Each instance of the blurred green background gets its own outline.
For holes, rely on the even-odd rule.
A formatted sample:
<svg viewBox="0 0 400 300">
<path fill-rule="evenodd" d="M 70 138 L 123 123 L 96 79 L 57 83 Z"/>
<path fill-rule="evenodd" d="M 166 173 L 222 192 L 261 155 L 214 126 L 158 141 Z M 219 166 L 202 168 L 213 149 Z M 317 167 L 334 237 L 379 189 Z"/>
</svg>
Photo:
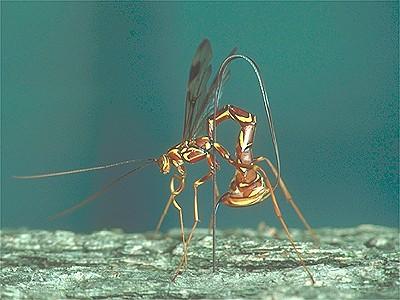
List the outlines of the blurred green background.
<svg viewBox="0 0 400 300">
<path fill-rule="evenodd" d="M 101 3 L 97 2 L 1 2 L 1 9 L 1 138 L 2 150 L 1 227 L 56 228 L 86 231 L 118 227 L 130 231 L 152 230 L 169 195 L 169 176 L 162 176 L 154 165 L 128 178 L 96 201 L 72 214 L 51 222 L 46 217 L 71 206 L 129 168 L 125 167 L 86 174 L 27 181 L 13 179 L 11 175 L 26 175 L 99 165 L 122 160 L 157 156 L 181 140 L 185 93 L 190 63 L 196 48 L 203 38 L 210 38 L 214 53 L 214 72 L 233 47 L 257 60 L 267 85 L 281 153 L 283 178 L 312 226 L 351 226 L 363 223 L 397 226 L 399 219 L 399 172 L 398 155 L 399 93 L 398 2 L 202 2 Z M 254 75 L 246 63 L 236 62 L 231 66 L 232 76 L 224 91 L 222 104 L 232 103 L 257 114 L 259 122 L 254 153 L 274 158 L 261 100 Z M 256 227 L 262 220 L 271 226 L 278 226 L 270 201 L 242 210 L 222 207 L 219 212 L 218 227 Z M 206 172 L 206 163 L 189 167 L 188 188 L 179 199 L 184 209 L 186 226 L 192 226 L 193 200 L 192 182 Z M 211 183 L 200 187 L 200 208 L 201 226 L 207 226 L 211 207 Z M 228 122 L 217 131 L 221 142 L 233 151 L 238 132 L 237 126 Z M 284 199 L 280 196 L 283 213 L 290 227 L 302 227 L 300 222 Z M 218 178 L 221 191 L 225 192 L 233 172 L 224 163 Z M 178 226 L 177 214 L 172 208 L 162 229 Z"/>
</svg>

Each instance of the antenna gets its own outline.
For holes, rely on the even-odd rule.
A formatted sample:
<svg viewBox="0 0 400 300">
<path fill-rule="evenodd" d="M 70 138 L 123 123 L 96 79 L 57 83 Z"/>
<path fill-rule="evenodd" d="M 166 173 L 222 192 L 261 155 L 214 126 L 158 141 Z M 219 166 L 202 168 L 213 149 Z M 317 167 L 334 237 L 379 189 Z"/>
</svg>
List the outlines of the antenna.
<svg viewBox="0 0 400 300">
<path fill-rule="evenodd" d="M 149 161 L 155 161 L 155 159 L 151 158 L 152 159 L 136 160 L 131 160 L 123 161 L 106 165 L 99 166 L 87 168 L 64 171 L 51 173 L 23 176 L 13 176 L 13 178 L 20 179 L 39 179 L 43 178 L 61 176 L 79 173 L 94 171 L 110 168 L 119 166 L 129 164 L 136 162 Z"/>
</svg>

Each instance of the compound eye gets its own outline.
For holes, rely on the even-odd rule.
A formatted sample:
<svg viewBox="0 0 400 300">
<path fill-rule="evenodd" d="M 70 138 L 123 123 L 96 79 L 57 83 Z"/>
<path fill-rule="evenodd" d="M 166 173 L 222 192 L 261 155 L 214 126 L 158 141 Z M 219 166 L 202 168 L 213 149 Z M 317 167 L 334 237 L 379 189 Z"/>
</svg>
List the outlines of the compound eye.
<svg viewBox="0 0 400 300">
<path fill-rule="evenodd" d="M 170 166 L 168 165 L 169 166 L 165 166 L 164 170 L 163 168 L 163 173 L 166 174 L 168 174 L 170 171 Z"/>
<path fill-rule="evenodd" d="M 169 158 L 165 155 L 163 156 L 162 167 L 163 173 L 166 174 L 170 172 L 170 163 Z"/>
</svg>

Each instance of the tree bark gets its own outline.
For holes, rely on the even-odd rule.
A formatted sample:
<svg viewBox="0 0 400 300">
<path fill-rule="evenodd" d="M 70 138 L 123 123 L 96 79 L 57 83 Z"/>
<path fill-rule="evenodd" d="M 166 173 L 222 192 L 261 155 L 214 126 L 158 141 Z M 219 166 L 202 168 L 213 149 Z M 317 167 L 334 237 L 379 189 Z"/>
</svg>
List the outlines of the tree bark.
<svg viewBox="0 0 400 300">
<path fill-rule="evenodd" d="M 59 299 L 63 298 L 86 299 L 121 298 L 217 298 L 310 299 L 399 299 L 399 233 L 397 229 L 368 225 L 363 225 L 353 228 L 340 229 L 330 228 L 316 230 L 322 242 L 319 248 L 315 247 L 303 230 L 292 230 L 296 244 L 316 281 L 314 286 L 301 266 L 295 252 L 283 233 L 270 228 L 226 230 L 217 232 L 217 271 L 212 273 L 212 237 L 205 229 L 198 229 L 189 247 L 188 269 L 171 282 L 172 277 L 183 253 L 178 230 L 172 230 L 165 234 L 157 235 L 152 233 L 136 234 L 127 233 L 117 230 L 96 232 L 92 234 L 78 234 L 66 231 L 6 230 L 1 231 L 1 299 L 25 298 L 34 299 Z"/>
</svg>

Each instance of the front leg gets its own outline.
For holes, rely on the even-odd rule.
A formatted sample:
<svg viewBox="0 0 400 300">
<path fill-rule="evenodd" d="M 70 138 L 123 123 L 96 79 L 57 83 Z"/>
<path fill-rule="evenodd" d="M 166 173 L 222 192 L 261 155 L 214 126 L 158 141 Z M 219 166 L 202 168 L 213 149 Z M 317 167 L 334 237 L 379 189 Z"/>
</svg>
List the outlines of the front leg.
<svg viewBox="0 0 400 300">
<path fill-rule="evenodd" d="M 174 174 L 171 178 L 170 183 L 170 190 L 171 194 L 164 208 L 156 227 L 155 232 L 159 232 L 160 228 L 165 217 L 171 204 L 172 204 L 176 196 L 180 194 L 183 191 L 185 184 L 186 171 L 183 165 L 177 167 L 178 174 Z M 178 188 L 175 188 L 174 179 L 178 180 L 179 184 Z"/>
<path fill-rule="evenodd" d="M 209 166 L 210 170 L 207 174 L 202 177 L 194 182 L 193 186 L 194 192 L 194 222 L 191 230 L 186 241 L 186 248 L 188 252 L 189 245 L 192 238 L 195 230 L 200 220 L 199 218 L 198 207 L 198 187 L 203 184 L 212 177 L 217 168 L 214 164 L 214 159 L 212 155 L 208 153 L 207 156 L 207 162 Z M 177 272 L 174 278 L 176 278 L 176 276 L 182 272 L 181 269 L 183 267 L 185 268 L 187 265 L 187 261 L 185 261 L 185 257 L 183 256 L 182 256 Z"/>
</svg>

